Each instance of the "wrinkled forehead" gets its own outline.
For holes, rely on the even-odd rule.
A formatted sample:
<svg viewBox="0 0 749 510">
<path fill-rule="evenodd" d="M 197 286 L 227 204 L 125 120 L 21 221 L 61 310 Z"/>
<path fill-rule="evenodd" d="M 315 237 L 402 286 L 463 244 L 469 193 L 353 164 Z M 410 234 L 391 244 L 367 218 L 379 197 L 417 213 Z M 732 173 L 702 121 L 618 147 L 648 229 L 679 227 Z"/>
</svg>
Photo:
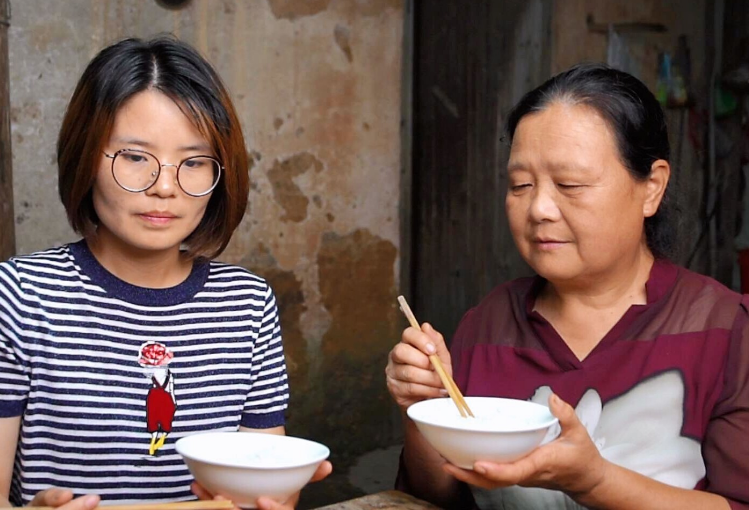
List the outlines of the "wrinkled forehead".
<svg viewBox="0 0 749 510">
<path fill-rule="evenodd" d="M 513 169 L 539 161 L 562 166 L 593 164 L 613 158 L 619 159 L 619 153 L 615 138 L 608 124 L 596 110 L 584 105 L 560 103 L 554 103 L 548 107 L 525 115 L 518 124 L 510 149 L 508 167 Z"/>
</svg>

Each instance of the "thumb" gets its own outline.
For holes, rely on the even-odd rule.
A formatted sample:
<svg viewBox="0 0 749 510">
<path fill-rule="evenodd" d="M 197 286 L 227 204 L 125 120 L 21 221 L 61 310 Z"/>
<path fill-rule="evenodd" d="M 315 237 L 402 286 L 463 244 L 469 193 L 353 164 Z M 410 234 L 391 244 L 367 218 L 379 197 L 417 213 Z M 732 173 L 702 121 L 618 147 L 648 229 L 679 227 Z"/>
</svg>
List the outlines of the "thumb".
<svg viewBox="0 0 749 510">
<path fill-rule="evenodd" d="M 259 510 L 292 510 L 291 506 L 281 504 L 270 498 L 266 497 L 262 497 L 257 500 L 256 504 Z"/>
<path fill-rule="evenodd" d="M 443 362 L 450 362 L 450 356 L 442 334 L 432 327 L 430 323 L 426 322 L 422 324 L 422 330 L 432 341 L 435 346 L 436 350 L 435 354 L 439 356 Z"/>
<path fill-rule="evenodd" d="M 549 398 L 549 407 L 551 412 L 559 421 L 562 431 L 564 431 L 581 425 L 581 424 L 572 406 L 563 400 L 554 393 L 552 393 Z"/>
</svg>

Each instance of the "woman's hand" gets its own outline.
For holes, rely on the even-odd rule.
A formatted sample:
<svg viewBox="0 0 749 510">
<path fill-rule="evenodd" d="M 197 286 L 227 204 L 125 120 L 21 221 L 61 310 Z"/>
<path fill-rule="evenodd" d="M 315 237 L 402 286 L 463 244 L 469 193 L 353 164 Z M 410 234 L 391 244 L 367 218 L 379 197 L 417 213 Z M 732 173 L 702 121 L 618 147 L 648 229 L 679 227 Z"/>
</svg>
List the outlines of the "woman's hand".
<svg viewBox="0 0 749 510">
<path fill-rule="evenodd" d="M 73 492 L 69 490 L 57 488 L 50 488 L 37 493 L 28 506 L 37 507 L 56 507 L 62 510 L 91 510 L 97 506 L 100 501 L 100 497 L 96 495 L 86 495 L 73 499 Z"/>
<path fill-rule="evenodd" d="M 564 491 L 573 498 L 584 497 L 600 484 L 606 475 L 608 463 L 600 454 L 585 428 L 577 417 L 573 408 L 554 394 L 549 397 L 550 410 L 559 420 L 562 432 L 558 438 L 538 448 L 523 458 L 511 463 L 500 464 L 482 461 L 474 463 L 474 471 L 464 470 L 450 464 L 445 464 L 443 469 L 461 481 L 487 489 L 492 489 L 514 485 L 530 487 L 540 487 Z"/>
<path fill-rule="evenodd" d="M 447 372 L 452 376 L 451 358 L 442 335 L 428 324 L 424 323 L 421 330 L 410 327 L 403 330 L 402 339 L 391 351 L 386 369 L 386 377 L 388 390 L 399 407 L 404 410 L 413 404 L 422 400 L 443 396 L 447 394 L 438 375 L 434 370 L 429 360 L 429 355 L 436 354 L 441 360 Z"/>
<path fill-rule="evenodd" d="M 279 503 L 272 499 L 267 497 L 260 497 L 256 503 L 259 510 L 293 510 L 299 499 L 300 493 L 296 493 L 290 497 L 288 501 L 284 503 Z M 194 494 L 201 500 L 225 500 L 226 498 L 220 495 L 214 495 L 208 491 L 197 482 L 193 482 L 191 489 Z M 323 461 L 318 467 L 310 480 L 310 483 L 320 481 L 329 475 L 332 471 L 332 464 L 328 461 Z M 240 510 L 236 505 L 234 510 Z"/>
</svg>

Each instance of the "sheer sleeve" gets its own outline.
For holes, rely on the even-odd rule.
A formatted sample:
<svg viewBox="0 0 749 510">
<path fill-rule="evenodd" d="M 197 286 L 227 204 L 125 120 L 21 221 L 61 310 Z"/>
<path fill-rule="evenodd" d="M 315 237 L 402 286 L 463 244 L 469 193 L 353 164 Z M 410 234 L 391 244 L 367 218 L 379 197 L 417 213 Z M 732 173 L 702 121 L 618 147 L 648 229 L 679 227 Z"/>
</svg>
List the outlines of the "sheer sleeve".
<svg viewBox="0 0 749 510">
<path fill-rule="evenodd" d="M 731 340 L 724 372 L 724 388 L 709 421 L 703 445 L 703 454 L 706 465 L 706 490 L 721 495 L 729 500 L 732 510 L 749 510 L 749 310 L 749 296 L 744 296 L 731 332 Z"/>
</svg>

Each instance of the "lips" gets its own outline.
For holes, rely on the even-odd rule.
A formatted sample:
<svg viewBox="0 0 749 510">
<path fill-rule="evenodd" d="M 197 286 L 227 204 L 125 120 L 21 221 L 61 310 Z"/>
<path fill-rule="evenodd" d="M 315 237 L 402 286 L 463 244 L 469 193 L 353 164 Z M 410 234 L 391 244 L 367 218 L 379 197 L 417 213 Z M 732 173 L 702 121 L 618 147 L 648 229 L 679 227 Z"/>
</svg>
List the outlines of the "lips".
<svg viewBox="0 0 749 510">
<path fill-rule="evenodd" d="M 539 250 L 546 251 L 550 251 L 558 249 L 569 243 L 566 241 L 559 239 L 547 237 L 536 237 L 531 239 L 533 245 L 535 245 Z"/>
<path fill-rule="evenodd" d="M 178 217 L 173 214 L 165 211 L 151 211 L 138 214 L 138 217 L 148 224 L 154 226 L 163 226 L 168 225 Z"/>
<path fill-rule="evenodd" d="M 177 217 L 173 214 L 168 212 L 162 211 L 152 211 L 148 212 L 142 213 L 140 215 L 142 216 L 154 218 L 161 218 L 170 219 L 175 218 Z"/>
</svg>

